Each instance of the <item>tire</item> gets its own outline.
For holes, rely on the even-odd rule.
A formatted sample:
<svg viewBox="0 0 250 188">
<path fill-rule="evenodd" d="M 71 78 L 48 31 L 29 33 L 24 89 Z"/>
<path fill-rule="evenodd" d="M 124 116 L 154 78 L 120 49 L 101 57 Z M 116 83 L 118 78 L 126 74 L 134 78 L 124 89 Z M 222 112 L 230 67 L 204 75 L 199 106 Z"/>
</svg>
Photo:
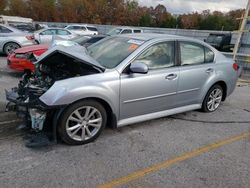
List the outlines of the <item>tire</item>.
<svg viewBox="0 0 250 188">
<path fill-rule="evenodd" d="M 221 86 L 217 84 L 213 86 L 212 86 L 207 93 L 203 102 L 202 107 L 202 111 L 205 112 L 215 112 L 213 111 L 217 110 L 221 103 L 223 96 L 223 90 Z"/>
<path fill-rule="evenodd" d="M 13 42 L 8 42 L 10 43 L 6 43 L 4 46 L 3 50 L 6 55 L 10 55 L 14 50 L 20 48 L 20 45 L 16 44 L 18 43 Z"/>
<path fill-rule="evenodd" d="M 61 138 L 64 142 L 70 145 L 80 145 L 89 143 L 95 140 L 99 136 L 106 125 L 107 119 L 107 115 L 106 111 L 102 105 L 98 102 L 93 100 L 84 100 L 73 104 L 68 107 L 63 113 L 59 121 L 58 127 L 58 131 Z"/>
</svg>

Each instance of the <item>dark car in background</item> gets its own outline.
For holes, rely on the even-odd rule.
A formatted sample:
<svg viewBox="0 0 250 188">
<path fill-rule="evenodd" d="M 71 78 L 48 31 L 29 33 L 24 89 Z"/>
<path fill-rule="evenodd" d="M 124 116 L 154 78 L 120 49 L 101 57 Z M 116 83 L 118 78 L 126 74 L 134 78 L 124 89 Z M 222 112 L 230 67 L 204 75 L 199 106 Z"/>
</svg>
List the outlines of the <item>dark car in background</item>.
<svg viewBox="0 0 250 188">
<path fill-rule="evenodd" d="M 227 52 L 231 52 L 233 47 L 233 45 L 231 43 L 232 36 L 231 33 L 226 34 L 224 33 L 210 33 L 206 40 L 204 41 L 206 42 L 215 48 L 220 51 Z"/>
<path fill-rule="evenodd" d="M 25 32 L 32 33 L 36 31 L 36 28 L 31 24 L 12 24 L 10 25 L 20 30 Z"/>
</svg>

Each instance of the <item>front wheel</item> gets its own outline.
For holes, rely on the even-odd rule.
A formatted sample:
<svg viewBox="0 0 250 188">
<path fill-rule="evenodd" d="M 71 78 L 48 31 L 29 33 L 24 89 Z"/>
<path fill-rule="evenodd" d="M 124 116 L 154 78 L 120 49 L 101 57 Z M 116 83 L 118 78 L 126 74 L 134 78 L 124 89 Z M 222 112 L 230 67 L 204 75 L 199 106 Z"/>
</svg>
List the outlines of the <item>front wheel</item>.
<svg viewBox="0 0 250 188">
<path fill-rule="evenodd" d="M 100 134 L 104 128 L 106 124 L 107 120 L 107 115 L 105 110 L 103 106 L 99 102 L 92 100 L 85 100 L 76 103 L 68 107 L 63 114 L 59 122 L 58 131 L 60 135 L 62 140 L 66 143 L 72 145 L 79 145 L 88 143 L 94 141 Z"/>
<path fill-rule="evenodd" d="M 21 47 L 16 43 L 12 42 L 10 42 L 4 45 L 4 49 L 3 50 L 6 55 L 10 55 L 13 51 Z"/>
<path fill-rule="evenodd" d="M 221 86 L 219 85 L 214 85 L 214 86 L 210 88 L 203 102 L 202 109 L 205 112 L 212 112 L 216 110 L 217 110 L 221 103 L 223 95 L 223 90 Z"/>
</svg>

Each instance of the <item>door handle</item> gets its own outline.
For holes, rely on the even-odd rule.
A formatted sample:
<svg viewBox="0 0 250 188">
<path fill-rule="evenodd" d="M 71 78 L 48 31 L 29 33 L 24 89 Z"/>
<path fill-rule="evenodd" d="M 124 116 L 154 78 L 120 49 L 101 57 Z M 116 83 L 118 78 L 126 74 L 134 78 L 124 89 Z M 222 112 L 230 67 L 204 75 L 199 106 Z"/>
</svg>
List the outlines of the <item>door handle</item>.
<svg viewBox="0 0 250 188">
<path fill-rule="evenodd" d="M 170 74 L 166 76 L 165 79 L 170 80 L 175 80 L 173 79 L 177 78 L 177 74 Z"/>
<path fill-rule="evenodd" d="M 214 71 L 214 69 L 212 68 L 208 68 L 206 71 L 206 73 L 210 73 Z"/>
</svg>

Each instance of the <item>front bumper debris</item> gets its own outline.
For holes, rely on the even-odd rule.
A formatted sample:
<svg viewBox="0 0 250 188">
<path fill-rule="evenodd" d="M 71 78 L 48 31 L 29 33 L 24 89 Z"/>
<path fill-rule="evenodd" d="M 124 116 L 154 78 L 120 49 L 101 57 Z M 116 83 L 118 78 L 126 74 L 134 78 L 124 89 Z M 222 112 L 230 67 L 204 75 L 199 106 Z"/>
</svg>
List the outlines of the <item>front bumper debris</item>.
<svg viewBox="0 0 250 188">
<path fill-rule="evenodd" d="M 44 104 L 38 99 L 30 101 L 28 96 L 26 99 L 21 96 L 19 96 L 17 88 L 13 88 L 9 91 L 5 90 L 6 94 L 6 99 L 9 101 L 6 107 L 5 111 L 16 111 L 18 117 L 23 118 L 27 121 L 31 121 L 31 126 L 33 130 L 41 131 L 43 128 L 44 123 L 46 118 L 46 105 Z"/>
</svg>

